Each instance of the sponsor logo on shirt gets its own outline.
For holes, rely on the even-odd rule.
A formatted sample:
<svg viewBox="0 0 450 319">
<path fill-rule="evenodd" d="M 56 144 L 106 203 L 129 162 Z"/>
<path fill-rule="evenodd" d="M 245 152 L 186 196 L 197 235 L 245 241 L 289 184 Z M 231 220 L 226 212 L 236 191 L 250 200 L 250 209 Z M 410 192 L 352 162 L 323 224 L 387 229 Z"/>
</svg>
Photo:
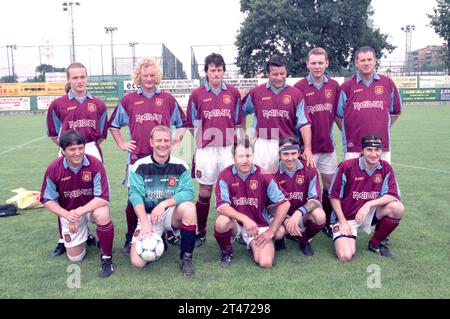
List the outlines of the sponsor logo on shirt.
<svg viewBox="0 0 450 319">
<path fill-rule="evenodd" d="M 355 177 L 355 181 L 363 181 L 364 179 L 364 177 Z"/>
<path fill-rule="evenodd" d="M 287 105 L 291 103 L 292 99 L 293 98 L 289 95 L 284 95 L 282 99 L 283 103 L 283 104 Z"/>
<path fill-rule="evenodd" d="M 151 178 L 148 178 L 144 179 L 145 184 L 146 183 L 150 183 L 153 182 L 153 179 Z"/>
<path fill-rule="evenodd" d="M 95 104 L 93 103 L 88 103 L 87 106 L 87 110 L 90 112 L 95 112 L 97 108 Z"/>
<path fill-rule="evenodd" d="M 239 187 L 239 182 L 235 183 L 232 183 L 231 186 L 234 187 Z"/>
<path fill-rule="evenodd" d="M 61 180 L 61 182 L 63 182 L 71 179 L 71 176 L 66 176 L 68 177 L 63 177 Z"/>
<path fill-rule="evenodd" d="M 167 183 L 169 187 L 173 187 L 177 185 L 176 184 L 177 180 L 176 177 L 168 177 L 168 179 Z"/>
<path fill-rule="evenodd" d="M 326 104 L 318 104 L 309 106 L 309 111 L 312 115 L 313 114 L 317 112 L 325 112 L 327 111 L 331 113 L 332 111 L 332 104 L 328 103 L 324 103 Z"/>
<path fill-rule="evenodd" d="M 147 192 L 147 197 L 150 198 L 171 198 L 175 195 L 175 191 L 173 190 L 151 190 Z"/>
<path fill-rule="evenodd" d="M 384 87 L 382 86 L 375 86 L 375 94 L 380 95 L 382 95 L 384 92 Z"/>
<path fill-rule="evenodd" d="M 228 109 L 214 109 L 210 111 L 203 111 L 204 118 L 209 119 L 221 117 L 227 117 L 231 119 L 231 111 Z"/>
<path fill-rule="evenodd" d="M 73 110 L 77 108 L 76 104 L 75 106 L 71 106 L 67 108 L 67 111 Z"/>
<path fill-rule="evenodd" d="M 67 191 L 63 192 L 64 197 L 72 199 L 77 198 L 81 196 L 91 196 L 93 195 L 93 191 L 90 187 L 90 189 L 79 189 L 71 191 Z"/>
<path fill-rule="evenodd" d="M 302 185 L 304 182 L 304 175 L 297 175 L 296 178 L 296 182 L 297 184 Z"/>
<path fill-rule="evenodd" d="M 310 92 L 306 93 L 307 98 L 309 96 L 314 96 L 315 94 L 315 92 Z"/>
<path fill-rule="evenodd" d="M 353 102 L 353 106 L 355 110 L 359 111 L 363 109 L 371 109 L 371 108 L 375 109 L 377 108 L 383 110 L 384 108 L 384 102 L 382 101 L 364 101 L 360 102 Z"/>
<path fill-rule="evenodd" d="M 89 171 L 83 171 L 82 178 L 83 181 L 86 182 L 90 182 L 92 179 L 91 172 Z"/>
<path fill-rule="evenodd" d="M 353 192 L 352 194 L 352 198 L 355 200 L 370 200 L 377 199 L 379 196 L 379 192 L 371 191 L 373 192 Z"/>
<path fill-rule="evenodd" d="M 289 120 L 289 111 L 283 110 L 274 109 L 270 110 L 263 110 L 262 113 L 264 118 L 268 119 L 272 117 L 276 117 L 285 118 L 288 120 Z"/>
<path fill-rule="evenodd" d="M 233 197 L 232 200 L 234 205 L 237 206 L 254 206 L 254 207 L 258 208 L 258 199 L 256 198 L 243 197 L 237 198 Z"/>
<path fill-rule="evenodd" d="M 157 124 L 161 124 L 162 120 L 162 116 L 161 114 L 151 113 L 146 113 L 141 115 L 139 114 L 138 114 L 135 116 L 136 120 L 136 122 L 141 123 L 145 122 L 146 121 L 155 121 L 159 123 Z"/>
<path fill-rule="evenodd" d="M 333 94 L 332 90 L 328 89 L 326 89 L 325 92 L 325 98 L 329 99 L 332 98 Z"/>
<path fill-rule="evenodd" d="M 163 106 L 163 99 L 159 98 L 156 98 L 155 101 L 155 105 L 158 106 Z"/>
<path fill-rule="evenodd" d="M 81 120 L 73 121 L 69 121 L 69 128 L 75 130 L 78 128 L 88 127 L 93 128 L 97 127 L 96 126 L 96 122 L 95 120 L 83 119 L 79 119 Z"/>
<path fill-rule="evenodd" d="M 231 103 L 232 99 L 230 95 L 223 95 L 223 103 L 227 105 Z"/>
<path fill-rule="evenodd" d="M 352 92 L 354 93 L 358 93 L 363 91 L 363 90 L 361 87 L 360 89 L 356 89 Z"/>
<path fill-rule="evenodd" d="M 250 180 L 249 186 L 251 190 L 256 190 L 258 187 L 258 181 L 256 180 Z"/>
<path fill-rule="evenodd" d="M 382 175 L 380 174 L 375 174 L 374 179 L 373 178 L 374 183 L 378 184 L 382 182 Z"/>
<path fill-rule="evenodd" d="M 208 99 L 203 99 L 202 102 L 205 103 L 212 101 L 212 98 L 206 98 Z"/>
<path fill-rule="evenodd" d="M 269 96 L 267 97 L 262 97 L 262 101 L 271 100 L 271 97 Z"/>
<path fill-rule="evenodd" d="M 304 198 L 303 192 L 290 192 L 292 193 L 288 193 L 288 200 L 293 200 L 291 199 L 303 201 L 303 196 Z"/>
<path fill-rule="evenodd" d="M 140 100 L 142 101 L 137 101 L 133 104 L 136 105 L 144 104 L 144 100 Z"/>
</svg>

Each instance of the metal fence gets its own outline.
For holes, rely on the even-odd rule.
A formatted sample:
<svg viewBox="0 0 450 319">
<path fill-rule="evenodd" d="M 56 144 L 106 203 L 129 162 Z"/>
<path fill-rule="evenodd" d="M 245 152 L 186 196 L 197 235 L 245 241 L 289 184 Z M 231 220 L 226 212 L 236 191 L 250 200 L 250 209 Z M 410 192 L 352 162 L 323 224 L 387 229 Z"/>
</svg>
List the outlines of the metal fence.
<svg viewBox="0 0 450 319">
<path fill-rule="evenodd" d="M 75 46 L 76 59 L 85 65 L 89 74 L 104 77 L 112 74 L 117 75 L 130 75 L 132 71 L 134 63 L 141 57 L 154 57 L 162 66 L 164 79 L 181 79 L 186 78 L 182 63 L 163 43 L 131 43 L 127 44 L 114 44 L 112 55 L 110 44 L 88 44 Z M 13 73 L 17 75 L 17 81 L 23 82 L 38 75 L 35 70 L 38 65 L 46 64 L 60 68 L 64 68 L 71 63 L 71 45 L 57 45 L 45 44 L 38 46 L 0 46 L 0 77 L 12 76 Z"/>
<path fill-rule="evenodd" d="M 240 70 L 237 66 L 236 62 L 237 56 L 237 51 L 236 47 L 232 44 L 219 44 L 215 45 L 197 45 L 191 46 L 191 79 L 201 79 L 205 77 L 204 66 L 204 59 L 212 53 L 217 53 L 222 55 L 226 64 L 226 71 L 224 77 L 227 79 L 233 79 L 240 78 Z"/>
</svg>

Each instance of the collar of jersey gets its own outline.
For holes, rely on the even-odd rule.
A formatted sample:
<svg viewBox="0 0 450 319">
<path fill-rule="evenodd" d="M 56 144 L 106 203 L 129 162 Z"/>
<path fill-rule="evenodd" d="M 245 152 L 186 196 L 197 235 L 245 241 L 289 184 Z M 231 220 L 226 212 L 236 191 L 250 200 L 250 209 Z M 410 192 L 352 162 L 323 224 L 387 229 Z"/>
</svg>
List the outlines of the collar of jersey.
<svg viewBox="0 0 450 319">
<path fill-rule="evenodd" d="M 313 80 L 311 74 L 309 74 L 306 79 L 307 79 L 308 85 L 317 85 Z M 328 80 L 328 79 L 324 74 L 323 81 L 320 85 L 321 86 L 329 81 Z"/>
<path fill-rule="evenodd" d="M 244 176 L 245 175 L 242 175 L 238 172 L 235 164 L 233 164 L 232 168 L 232 172 L 234 175 L 238 175 L 241 179 L 246 180 L 250 175 L 255 173 L 256 171 L 256 166 L 253 164 L 252 166 L 249 174 Z"/>
<path fill-rule="evenodd" d="M 380 80 L 380 77 L 377 72 L 374 72 L 374 76 L 372 81 L 366 81 L 363 79 L 359 73 L 357 73 L 357 83 L 361 82 L 362 81 L 366 83 L 371 83 L 375 80 Z"/>
<path fill-rule="evenodd" d="M 81 100 L 76 97 L 75 96 L 72 91 L 73 90 L 69 90 L 68 94 L 68 98 L 71 100 L 73 99 L 77 99 L 79 101 Z M 86 98 L 92 99 L 92 96 L 89 91 L 86 91 Z M 83 100 L 84 102 L 84 99 Z"/>
<path fill-rule="evenodd" d="M 162 92 L 158 89 L 160 88 L 155 88 L 155 90 L 150 94 L 145 93 L 142 89 L 143 88 L 139 88 L 137 92 L 140 95 L 142 95 L 149 99 L 151 99 L 155 94 L 159 94 Z"/>
<path fill-rule="evenodd" d="M 370 177 L 376 170 L 380 170 L 382 167 L 380 160 L 376 165 L 372 171 L 371 171 L 367 169 L 366 168 L 364 164 L 364 160 L 363 156 L 360 156 L 359 159 L 359 169 L 360 167 L 361 171 L 365 171 Z"/>
<path fill-rule="evenodd" d="M 207 90 L 208 92 L 214 90 L 211 86 L 210 87 L 208 82 L 206 82 L 205 85 L 206 92 Z M 227 90 L 227 88 L 224 82 L 222 80 L 222 83 L 220 89 L 221 90 Z"/>
<path fill-rule="evenodd" d="M 297 160 L 297 164 L 296 168 L 294 172 L 291 172 L 287 170 L 282 162 L 280 162 L 279 172 L 282 174 L 285 173 L 289 176 L 292 177 L 295 173 L 297 171 L 303 169 L 304 166 L 303 165 L 300 160 Z"/>
<path fill-rule="evenodd" d="M 69 169 L 75 173 L 77 173 L 81 168 L 81 166 L 75 170 L 70 167 L 67 161 L 66 157 L 64 157 L 63 164 L 63 165 L 65 169 Z M 82 162 L 82 166 L 86 166 L 85 167 L 90 165 L 90 163 L 85 154 Z"/>
</svg>

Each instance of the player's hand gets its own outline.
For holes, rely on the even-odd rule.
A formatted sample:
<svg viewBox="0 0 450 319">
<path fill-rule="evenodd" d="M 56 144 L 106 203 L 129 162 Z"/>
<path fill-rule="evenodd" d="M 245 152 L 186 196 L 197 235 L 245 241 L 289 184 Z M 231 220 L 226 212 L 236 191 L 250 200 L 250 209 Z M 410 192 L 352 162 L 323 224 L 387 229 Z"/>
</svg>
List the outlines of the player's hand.
<svg viewBox="0 0 450 319">
<path fill-rule="evenodd" d="M 369 212 L 371 208 L 366 202 L 358 211 L 356 215 L 355 220 L 358 224 L 362 224 L 364 222 L 365 218 Z"/>
<path fill-rule="evenodd" d="M 341 234 L 346 236 L 350 236 L 352 235 L 352 231 L 351 226 L 347 223 L 349 222 L 339 223 L 339 230 Z"/>
<path fill-rule="evenodd" d="M 69 230 L 71 233 L 75 233 L 78 232 L 78 222 L 70 222 L 69 225 Z"/>
<path fill-rule="evenodd" d="M 123 144 L 119 146 L 122 151 L 126 151 L 131 152 L 135 150 L 136 148 L 136 141 L 132 140 L 128 141 L 130 142 L 123 143 Z"/>
<path fill-rule="evenodd" d="M 269 228 L 269 229 L 261 234 L 258 235 L 254 240 L 256 246 L 259 247 L 263 248 L 265 245 L 273 239 L 274 235 L 273 231 Z"/>
<path fill-rule="evenodd" d="M 138 235 L 137 238 L 139 240 L 143 238 L 151 235 L 152 233 L 153 228 L 151 224 L 147 222 L 142 224 L 141 223 L 141 227 Z"/>
<path fill-rule="evenodd" d="M 181 141 L 177 140 L 173 140 L 175 141 L 172 144 L 171 149 L 171 153 L 177 150 L 180 146 L 181 145 Z"/>
<path fill-rule="evenodd" d="M 150 220 L 153 226 L 154 225 L 159 224 L 161 221 L 166 209 L 166 207 L 160 203 L 155 207 L 153 208 L 151 213 L 150 216 Z"/>
<path fill-rule="evenodd" d="M 312 151 L 310 150 L 306 150 L 306 148 L 303 152 L 302 157 L 306 162 L 306 166 L 315 167 L 316 167 L 316 165 L 313 158 Z"/>
<path fill-rule="evenodd" d="M 245 230 L 249 236 L 254 237 L 258 236 L 259 232 L 259 230 L 258 226 L 254 221 L 247 217 L 244 221 L 243 224 Z"/>
<path fill-rule="evenodd" d="M 293 215 L 285 220 L 283 224 L 290 235 L 294 236 L 298 236 L 301 237 L 302 235 L 299 225 L 300 219 L 302 216 L 300 212 L 298 211 L 296 211 Z"/>
<path fill-rule="evenodd" d="M 75 210 L 71 210 L 67 212 L 67 214 L 65 218 L 70 222 L 68 223 L 77 223 L 79 222 L 81 218 L 80 213 L 79 215 L 76 209 Z"/>
</svg>

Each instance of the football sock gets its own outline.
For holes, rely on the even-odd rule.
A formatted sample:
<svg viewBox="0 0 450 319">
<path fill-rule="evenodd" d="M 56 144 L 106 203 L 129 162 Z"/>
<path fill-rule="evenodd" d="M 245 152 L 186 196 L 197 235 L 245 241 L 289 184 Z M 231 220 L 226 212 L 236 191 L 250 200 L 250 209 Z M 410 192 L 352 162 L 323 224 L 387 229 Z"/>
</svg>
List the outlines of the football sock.
<svg viewBox="0 0 450 319">
<path fill-rule="evenodd" d="M 329 195 L 327 190 L 323 189 L 322 198 L 322 206 L 325 212 L 326 217 L 326 221 L 325 225 L 330 225 L 330 218 L 332 210 L 331 201 L 330 203 Z"/>
<path fill-rule="evenodd" d="M 381 220 L 378 227 L 375 232 L 372 238 L 371 239 L 372 243 L 377 246 L 390 235 L 399 224 L 400 223 L 400 219 L 396 219 L 388 217 L 385 217 L 381 219 Z"/>
<path fill-rule="evenodd" d="M 216 240 L 218 243 L 221 250 L 226 252 L 231 253 L 233 252 L 231 240 L 232 232 L 231 230 L 228 231 L 223 233 L 219 233 L 215 228 L 214 230 L 214 236 L 216 239 Z"/>
<path fill-rule="evenodd" d="M 180 227 L 181 240 L 180 245 L 180 259 L 183 258 L 184 253 L 188 253 L 192 254 L 194 249 L 195 243 L 195 241 L 196 225 L 188 225 L 182 224 Z"/>
<path fill-rule="evenodd" d="M 198 233 L 201 234 L 206 234 L 206 228 L 207 222 L 210 206 L 210 197 L 208 198 L 200 197 L 199 195 L 196 205 L 197 216 L 198 222 Z"/>
<path fill-rule="evenodd" d="M 113 242 L 114 236 L 114 226 L 112 221 L 111 221 L 104 225 L 98 225 L 97 223 L 96 230 L 97 236 L 100 244 L 100 248 L 103 254 L 110 255 L 112 255 Z"/>
<path fill-rule="evenodd" d="M 318 225 L 313 222 L 309 220 L 308 220 L 305 225 L 306 230 L 305 230 L 304 234 L 300 237 L 300 239 L 302 242 L 306 242 L 310 239 L 314 237 L 316 234 L 320 232 L 325 225 L 326 224 L 322 224 Z"/>
<path fill-rule="evenodd" d="M 134 234 L 135 230 L 137 226 L 138 220 L 137 215 L 136 215 L 132 204 L 128 200 L 127 205 L 125 211 L 126 215 L 127 229 L 127 235 L 130 239 Z"/>
</svg>

